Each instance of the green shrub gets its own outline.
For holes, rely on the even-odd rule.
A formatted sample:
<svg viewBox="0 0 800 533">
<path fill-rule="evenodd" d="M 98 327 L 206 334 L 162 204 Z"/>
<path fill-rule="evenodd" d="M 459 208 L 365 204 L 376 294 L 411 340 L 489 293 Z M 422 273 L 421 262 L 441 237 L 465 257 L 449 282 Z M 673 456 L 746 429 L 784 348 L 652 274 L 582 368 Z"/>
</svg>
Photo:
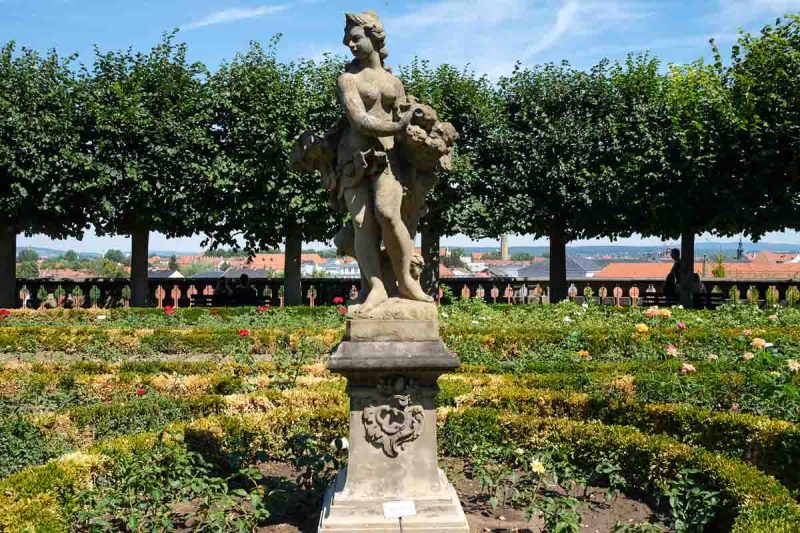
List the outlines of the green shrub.
<svg viewBox="0 0 800 533">
<path fill-rule="evenodd" d="M 467 451 L 472 456 L 481 448 L 502 446 L 508 455 L 518 448 L 540 449 L 550 446 L 565 446 L 571 451 L 570 458 L 579 468 L 594 469 L 601 458 L 612 452 L 617 459 L 628 486 L 652 494 L 659 492 L 658 485 L 676 479 L 679 473 L 688 468 L 700 473 L 697 481 L 703 489 L 720 492 L 719 508 L 713 523 L 721 530 L 762 531 L 768 521 L 782 528 L 800 528 L 800 510 L 789 492 L 771 477 L 765 475 L 752 466 L 681 443 L 664 436 L 648 436 L 630 427 L 609 425 L 593 422 L 578 422 L 564 419 L 540 418 L 527 415 L 504 415 L 493 409 L 465 409 L 448 414 L 441 433 L 440 446 L 448 453 L 465 455 L 460 437 L 469 433 L 472 445 Z M 488 425 L 493 429 L 485 437 L 481 431 L 469 430 Z"/>
<path fill-rule="evenodd" d="M 668 435 L 686 443 L 695 445 L 749 462 L 780 480 L 789 488 L 800 488 L 800 425 L 745 414 L 715 413 L 708 410 L 679 404 L 647 404 L 626 400 L 619 401 L 610 397 L 593 397 L 586 394 L 530 389 L 506 385 L 491 387 L 479 387 L 457 398 L 459 405 L 474 407 L 488 407 L 512 413 L 522 413 L 540 417 L 558 417 L 582 420 L 599 420 L 607 424 L 632 426 L 644 432 Z M 441 384 L 444 390 L 450 389 L 451 379 Z"/>
</svg>

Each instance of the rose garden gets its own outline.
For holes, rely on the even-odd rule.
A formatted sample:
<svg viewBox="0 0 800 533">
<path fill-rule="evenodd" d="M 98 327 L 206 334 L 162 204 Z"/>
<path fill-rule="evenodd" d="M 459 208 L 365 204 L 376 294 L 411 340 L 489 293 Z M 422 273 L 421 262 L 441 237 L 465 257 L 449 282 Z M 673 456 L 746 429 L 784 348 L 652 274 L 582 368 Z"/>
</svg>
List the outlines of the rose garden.
<svg viewBox="0 0 800 533">
<path fill-rule="evenodd" d="M 0 170 L 13 186 L 2 190 L 4 238 L 0 240 L 0 368 L 0 531 L 420 531 L 667 532 L 722 531 L 772 533 L 800 531 L 800 291 L 740 294 L 734 289 L 717 309 L 602 305 L 594 298 L 567 297 L 563 247 L 574 238 L 638 234 L 683 237 L 682 280 L 691 275 L 695 232 L 754 235 L 798 225 L 800 19 L 791 15 L 755 36 L 742 35 L 730 66 L 694 64 L 663 71 L 646 55 L 580 72 L 564 66 L 522 67 L 498 81 L 420 62 L 394 76 L 385 64 L 387 32 L 376 13 L 346 14 L 344 41 L 355 59 L 283 65 L 258 45 L 212 74 L 185 61 L 185 50 L 169 37 L 148 56 L 109 52 L 76 79 L 62 60 L 6 46 L 0 69 L 10 81 L 0 144 L 16 147 L 0 153 Z M 305 240 L 332 238 L 340 252 L 357 258 L 362 274 L 360 294 L 308 307 L 147 307 L 147 236 L 151 230 L 177 236 L 204 232 L 215 245 L 244 243 L 250 251 L 284 242 L 288 258 Z M 133 236 L 132 307 L 16 310 L 12 267 L 17 233 L 80 234 L 89 223 L 100 232 Z M 449 296 L 446 305 L 432 302 L 439 237 L 462 232 L 475 237 L 511 232 L 550 236 L 552 253 L 548 304 L 488 303 L 482 298 Z M 299 304 L 300 283 L 286 270 L 286 303 Z M 683 283 L 680 300 L 691 302 L 691 284 Z M 414 252 L 416 233 L 422 233 L 422 253 Z"/>
</svg>

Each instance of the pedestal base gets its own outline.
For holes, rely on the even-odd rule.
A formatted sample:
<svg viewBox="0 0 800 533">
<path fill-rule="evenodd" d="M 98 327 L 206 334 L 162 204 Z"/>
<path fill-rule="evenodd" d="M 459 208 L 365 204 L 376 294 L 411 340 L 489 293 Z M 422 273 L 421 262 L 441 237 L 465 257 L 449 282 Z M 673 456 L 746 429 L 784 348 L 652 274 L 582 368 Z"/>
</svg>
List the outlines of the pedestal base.
<svg viewBox="0 0 800 533">
<path fill-rule="evenodd" d="M 458 358 L 450 352 L 439 337 L 435 321 L 420 321 L 416 317 L 392 321 L 389 328 L 386 320 L 351 320 L 348 324 L 348 334 L 330 355 L 327 368 L 346 377 L 350 407 L 349 442 L 347 467 L 340 472 L 327 492 L 318 532 L 349 532 L 400 531 L 400 523 L 397 517 L 385 518 L 383 504 L 391 501 L 402 508 L 404 502 L 414 502 L 415 514 L 403 509 L 402 531 L 469 533 L 469 528 L 455 490 L 437 465 L 436 413 L 435 397 L 438 390 L 437 379 L 442 373 L 455 370 L 459 365 Z"/>
<path fill-rule="evenodd" d="M 386 519 L 383 513 L 383 503 L 388 500 L 372 499 L 347 499 L 342 496 L 347 476 L 346 467 L 339 474 L 326 492 L 318 532 L 323 533 L 329 532 L 346 533 L 364 533 L 378 531 L 399 531 L 399 519 Z M 469 533 L 469 527 L 455 490 L 442 471 L 438 470 L 440 490 L 424 498 L 414 500 L 416 515 L 402 519 L 402 531 L 427 532 Z"/>
</svg>

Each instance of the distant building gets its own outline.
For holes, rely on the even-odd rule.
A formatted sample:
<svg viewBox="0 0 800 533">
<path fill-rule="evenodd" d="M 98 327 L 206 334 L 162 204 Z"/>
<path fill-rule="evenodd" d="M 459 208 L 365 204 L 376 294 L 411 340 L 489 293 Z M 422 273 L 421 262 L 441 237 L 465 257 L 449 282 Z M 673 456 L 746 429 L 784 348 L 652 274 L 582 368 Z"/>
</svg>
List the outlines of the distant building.
<svg viewBox="0 0 800 533">
<path fill-rule="evenodd" d="M 195 274 L 190 277 L 193 279 L 218 279 L 224 276 L 225 272 L 221 270 L 215 269 Z"/>
<path fill-rule="evenodd" d="M 46 270 L 40 270 L 39 276 L 40 278 L 63 279 L 85 279 L 91 277 L 96 277 L 93 273 L 89 273 L 70 269 L 48 269 Z"/>
<path fill-rule="evenodd" d="M 752 262 L 738 262 L 733 260 L 724 262 L 725 278 L 732 279 L 766 279 L 783 280 L 800 279 L 800 261 L 784 263 Z M 595 277 L 605 279 L 611 278 L 634 279 L 655 279 L 664 280 L 671 269 L 671 264 L 662 262 L 652 262 L 628 263 L 610 263 L 599 272 Z M 702 275 L 703 262 L 695 262 L 693 271 Z"/>
<path fill-rule="evenodd" d="M 186 277 L 177 270 L 148 270 L 148 279 L 178 279 Z"/>
<path fill-rule="evenodd" d="M 597 263 L 590 259 L 568 253 L 566 256 L 566 277 L 571 279 L 578 278 L 589 278 L 594 277 L 603 270 Z M 550 268 L 550 263 L 548 259 L 543 261 L 537 261 L 530 265 L 518 271 L 518 277 L 531 278 L 541 278 L 545 279 L 549 278 Z"/>
<path fill-rule="evenodd" d="M 520 277 L 520 272 L 524 269 L 529 267 L 531 265 L 523 264 L 517 264 L 510 263 L 503 265 L 492 265 L 487 267 L 489 275 L 492 277 L 511 277 L 513 278 Z"/>
<path fill-rule="evenodd" d="M 242 274 L 246 274 L 251 279 L 261 279 L 273 277 L 275 273 L 274 271 L 268 269 L 258 268 L 254 269 L 244 268 L 231 268 L 224 272 L 222 277 L 226 279 L 234 279 L 238 280 Z"/>
<path fill-rule="evenodd" d="M 360 269 L 357 262 L 351 258 L 333 258 L 320 265 L 309 263 L 309 267 L 311 267 L 311 273 L 307 276 L 311 277 L 315 274 L 320 272 L 328 276 L 338 278 L 361 278 Z"/>
</svg>

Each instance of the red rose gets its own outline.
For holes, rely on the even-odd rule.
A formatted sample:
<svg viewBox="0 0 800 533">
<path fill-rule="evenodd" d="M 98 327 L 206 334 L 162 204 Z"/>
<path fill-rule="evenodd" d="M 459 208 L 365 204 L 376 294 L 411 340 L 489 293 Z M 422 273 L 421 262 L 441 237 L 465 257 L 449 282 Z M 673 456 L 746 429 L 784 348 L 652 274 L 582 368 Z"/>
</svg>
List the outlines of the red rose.
<svg viewBox="0 0 800 533">
<path fill-rule="evenodd" d="M 169 316 L 173 315 L 175 311 L 173 307 L 174 306 L 168 305 L 166 306 L 164 306 L 164 313 L 168 316 Z"/>
<path fill-rule="evenodd" d="M 341 315 L 345 315 L 347 312 L 347 307 L 342 305 L 341 305 L 337 308 L 337 312 Z"/>
<path fill-rule="evenodd" d="M 344 303 L 344 298 L 340 296 L 337 296 L 332 299 L 332 303 L 335 305 L 340 305 Z"/>
<path fill-rule="evenodd" d="M 238 330 L 238 335 L 241 337 L 249 337 L 250 335 L 250 330 L 246 329 L 242 329 Z"/>
<path fill-rule="evenodd" d="M 257 309 L 259 313 L 263 313 L 268 311 L 270 309 L 269 305 L 262 305 L 257 307 Z"/>
<path fill-rule="evenodd" d="M 7 316 L 11 314 L 10 310 L 6 309 L 0 309 L 0 316 L 4 316 L 3 317 Z"/>
<path fill-rule="evenodd" d="M 146 390 L 143 388 L 137 388 L 135 392 L 136 395 L 141 397 L 142 396 L 146 394 Z"/>
</svg>

